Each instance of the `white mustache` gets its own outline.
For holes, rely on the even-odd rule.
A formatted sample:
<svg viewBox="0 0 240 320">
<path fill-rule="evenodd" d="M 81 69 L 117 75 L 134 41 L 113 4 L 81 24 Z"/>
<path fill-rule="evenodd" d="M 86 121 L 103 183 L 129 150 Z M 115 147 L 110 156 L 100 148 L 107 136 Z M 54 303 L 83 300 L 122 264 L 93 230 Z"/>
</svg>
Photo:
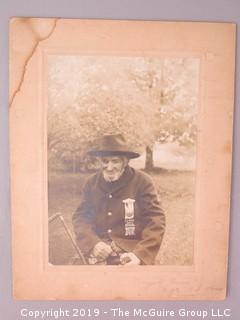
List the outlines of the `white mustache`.
<svg viewBox="0 0 240 320">
<path fill-rule="evenodd" d="M 117 181 L 121 176 L 124 171 L 124 169 L 118 172 L 103 170 L 103 176 L 105 180 L 110 182 L 115 181 Z"/>
</svg>

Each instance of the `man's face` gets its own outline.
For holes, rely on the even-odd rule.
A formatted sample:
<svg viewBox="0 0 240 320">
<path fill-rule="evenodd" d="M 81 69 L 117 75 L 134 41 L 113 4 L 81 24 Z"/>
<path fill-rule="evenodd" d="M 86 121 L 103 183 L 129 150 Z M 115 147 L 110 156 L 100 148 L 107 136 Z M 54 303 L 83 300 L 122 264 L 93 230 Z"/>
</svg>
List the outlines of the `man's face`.
<svg viewBox="0 0 240 320">
<path fill-rule="evenodd" d="M 128 159 L 126 157 L 114 156 L 110 156 L 108 157 L 102 157 L 100 158 L 100 162 L 102 170 L 103 176 L 105 180 L 110 182 L 118 180 L 122 174 L 125 168 L 128 163 Z"/>
</svg>

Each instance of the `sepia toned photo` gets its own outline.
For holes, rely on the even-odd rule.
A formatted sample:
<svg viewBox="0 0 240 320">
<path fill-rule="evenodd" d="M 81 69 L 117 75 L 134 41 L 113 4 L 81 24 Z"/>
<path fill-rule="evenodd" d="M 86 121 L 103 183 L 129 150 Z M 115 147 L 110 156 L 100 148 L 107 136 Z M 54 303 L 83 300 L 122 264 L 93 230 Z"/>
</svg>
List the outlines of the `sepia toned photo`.
<svg viewBox="0 0 240 320">
<path fill-rule="evenodd" d="M 197 113 L 199 101 L 199 74 L 200 60 L 196 58 L 182 57 L 164 57 L 160 58 L 138 57 L 57 56 L 53 55 L 48 57 L 48 192 L 49 214 L 49 262 L 55 265 L 82 264 L 99 265 L 192 265 L 194 254 L 194 206 L 197 130 Z"/>
<path fill-rule="evenodd" d="M 9 50 L 10 54 L 9 82 L 12 249 L 13 295 L 15 299 L 34 300 L 224 300 L 227 293 L 228 248 L 230 207 L 235 55 L 235 25 L 231 23 L 217 23 L 68 19 L 56 18 L 13 18 L 10 22 Z"/>
</svg>

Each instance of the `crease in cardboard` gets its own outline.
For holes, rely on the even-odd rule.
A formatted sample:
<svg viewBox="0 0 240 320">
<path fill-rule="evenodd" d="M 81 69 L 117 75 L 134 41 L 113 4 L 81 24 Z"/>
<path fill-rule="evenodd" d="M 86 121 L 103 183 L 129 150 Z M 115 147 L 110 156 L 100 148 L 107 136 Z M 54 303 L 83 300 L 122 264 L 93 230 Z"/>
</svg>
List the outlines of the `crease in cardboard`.
<svg viewBox="0 0 240 320">
<path fill-rule="evenodd" d="M 24 82 L 25 77 L 28 65 L 37 49 L 40 43 L 50 38 L 54 32 L 56 28 L 57 24 L 58 18 L 54 19 L 50 19 L 53 20 L 53 25 L 49 33 L 46 33 L 48 34 L 44 36 L 38 35 L 40 34 L 36 32 L 29 22 L 29 21 L 26 22 L 33 33 L 34 37 L 36 41 L 35 45 L 33 47 L 27 56 L 25 61 L 23 65 L 21 76 L 19 83 L 17 87 L 13 92 L 12 97 L 9 103 L 9 107 L 11 108 L 17 95 L 21 90 L 22 86 Z"/>
</svg>

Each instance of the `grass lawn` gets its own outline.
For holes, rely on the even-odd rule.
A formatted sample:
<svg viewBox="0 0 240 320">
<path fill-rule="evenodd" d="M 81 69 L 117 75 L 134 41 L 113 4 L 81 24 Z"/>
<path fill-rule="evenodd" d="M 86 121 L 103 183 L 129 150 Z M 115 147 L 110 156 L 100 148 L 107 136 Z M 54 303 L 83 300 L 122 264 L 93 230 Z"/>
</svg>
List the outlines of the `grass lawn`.
<svg viewBox="0 0 240 320">
<path fill-rule="evenodd" d="M 191 265 L 193 262 L 193 252 L 194 232 L 193 228 L 194 214 L 194 173 L 189 171 L 157 170 L 154 172 L 150 173 L 154 179 L 159 197 L 166 212 L 167 226 L 164 239 L 156 260 L 156 264 L 169 265 Z M 51 172 L 49 174 L 49 217 L 60 211 L 71 231 L 72 230 L 71 217 L 73 213 L 79 204 L 82 186 L 87 175 L 80 173 L 75 174 Z M 72 258 L 76 253 L 59 219 L 57 219 L 49 224 L 49 261 L 53 264 L 60 265 L 71 264 Z"/>
</svg>

